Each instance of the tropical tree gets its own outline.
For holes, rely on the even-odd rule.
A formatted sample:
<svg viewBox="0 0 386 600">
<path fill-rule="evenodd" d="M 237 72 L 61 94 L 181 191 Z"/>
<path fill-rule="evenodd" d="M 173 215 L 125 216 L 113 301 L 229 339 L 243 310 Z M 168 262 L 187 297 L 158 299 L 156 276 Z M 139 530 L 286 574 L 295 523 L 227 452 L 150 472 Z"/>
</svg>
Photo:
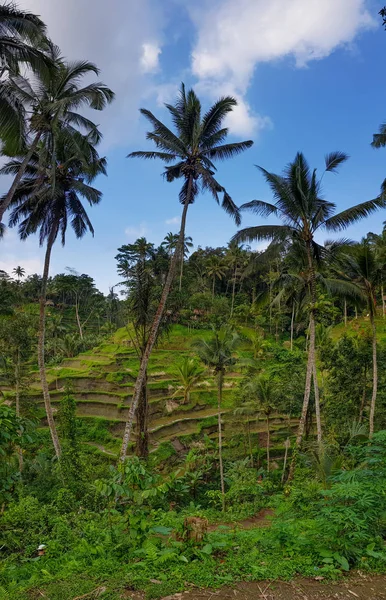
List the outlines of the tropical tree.
<svg viewBox="0 0 386 600">
<path fill-rule="evenodd" d="M 190 394 L 194 387 L 199 383 L 203 376 L 204 371 L 199 366 L 193 358 L 185 357 L 181 364 L 177 365 L 176 374 L 179 380 L 180 384 L 177 390 L 183 392 L 183 404 L 189 404 L 190 400 Z"/>
<path fill-rule="evenodd" d="M 98 75 L 99 71 L 95 64 L 85 61 L 65 63 L 61 57 L 58 48 L 50 45 L 50 55 L 55 68 L 40 72 L 31 81 L 20 75 L 10 77 L 3 85 L 4 92 L 16 98 L 20 123 L 27 123 L 27 149 L 20 163 L 12 184 L 7 194 L 0 203 L 0 224 L 32 157 L 36 150 L 41 139 L 48 152 L 55 156 L 58 135 L 69 137 L 73 146 L 79 146 L 79 151 L 84 151 L 83 146 L 88 145 L 87 153 L 101 140 L 101 133 L 93 122 L 78 112 L 81 107 L 87 107 L 101 111 L 114 97 L 114 93 L 102 83 L 90 83 L 81 88 L 79 84 L 80 80 L 93 74 Z"/>
<path fill-rule="evenodd" d="M 25 274 L 25 270 L 23 267 L 19 266 L 18 266 L 13 269 L 13 271 L 14 275 L 18 278 L 18 282 L 19 281 L 23 278 Z"/>
<path fill-rule="evenodd" d="M 220 474 L 222 501 L 222 507 L 225 511 L 225 489 L 222 450 L 222 424 L 221 420 L 222 400 L 224 377 L 227 369 L 236 362 L 234 354 L 239 342 L 239 337 L 235 331 L 228 326 L 223 326 L 218 329 L 213 329 L 213 335 L 208 339 L 198 339 L 193 345 L 193 347 L 204 364 L 213 370 L 217 381 L 218 417 L 218 443 Z"/>
<path fill-rule="evenodd" d="M 228 246 L 227 252 L 226 253 L 225 260 L 231 272 L 232 288 L 232 296 L 231 309 L 230 316 L 232 317 L 234 311 L 235 295 L 237 279 L 242 273 L 247 264 L 246 256 L 245 251 L 242 246 L 237 242 L 231 241 Z"/>
<path fill-rule="evenodd" d="M 274 408 L 275 403 L 274 400 L 274 384 L 271 378 L 265 374 L 262 374 L 249 380 L 245 386 L 245 391 L 246 397 L 248 397 L 250 402 L 256 403 L 257 409 L 265 415 L 266 419 L 266 434 L 267 432 L 266 443 L 267 469 L 268 472 L 270 469 L 270 416 Z"/>
<path fill-rule="evenodd" d="M 40 300 L 38 350 L 38 364 L 47 419 L 56 455 L 60 459 L 61 449 L 53 415 L 46 375 L 44 350 L 45 340 L 45 326 L 46 296 L 50 262 L 53 246 L 59 235 L 63 246 L 65 243 L 67 227 L 69 222 L 77 238 L 81 238 L 87 231 L 94 232 L 91 222 L 82 203 L 83 198 L 92 206 L 100 202 L 102 193 L 90 185 L 97 175 L 105 172 L 106 160 L 98 158 L 95 148 L 90 156 L 81 156 L 71 153 L 75 150 L 65 137 L 58 139 L 54 156 L 42 146 L 31 158 L 25 168 L 24 175 L 14 193 L 11 205 L 10 227 L 18 225 L 20 238 L 24 240 L 31 234 L 39 233 L 40 245 L 46 244 L 46 248 Z M 24 159 L 14 159 L 1 169 L 1 174 L 17 174 Z"/>
<path fill-rule="evenodd" d="M 140 262 L 143 268 L 147 260 L 154 258 L 155 251 L 154 244 L 147 241 L 145 237 L 140 237 L 132 244 L 127 244 L 123 245 L 118 248 L 118 254 L 114 257 L 118 264 L 117 267 L 118 274 L 126 280 L 129 280 L 134 270 Z"/>
<path fill-rule="evenodd" d="M 345 255 L 342 260 L 343 266 L 342 275 L 348 278 L 356 287 L 366 301 L 370 320 L 372 337 L 372 367 L 373 371 L 372 394 L 370 406 L 369 425 L 369 437 L 372 438 L 374 431 L 374 420 L 376 404 L 378 383 L 377 346 L 377 336 L 375 320 L 376 314 L 376 288 L 381 279 L 381 270 L 377 262 L 374 250 L 366 240 L 354 247 L 350 253 Z"/>
<path fill-rule="evenodd" d="M 206 275 L 210 278 L 212 278 L 212 297 L 214 298 L 215 291 L 215 287 L 216 279 L 220 281 L 224 278 L 226 271 L 225 265 L 223 260 L 218 256 L 214 255 L 210 256 L 206 264 Z"/>
<path fill-rule="evenodd" d="M 41 72 L 52 66 L 49 58 L 43 51 L 47 49 L 46 26 L 39 17 L 31 13 L 21 10 L 13 3 L 5 3 L 0 6 L 0 54 L 1 58 L 0 75 L 0 138 L 8 152 L 17 152 L 21 150 L 25 142 L 25 121 L 19 113 L 18 99 L 6 85 L 8 78 L 19 74 L 21 65 L 32 68 L 35 73 Z"/>
<path fill-rule="evenodd" d="M 167 252 L 169 256 L 172 256 L 178 246 L 179 234 L 174 234 L 170 231 L 165 237 L 161 245 Z M 182 280 L 183 272 L 184 260 L 189 254 L 190 250 L 193 246 L 192 236 L 185 236 L 184 238 L 183 255 L 181 261 L 179 283 L 179 289 L 181 292 L 182 286 Z"/>
<path fill-rule="evenodd" d="M 322 230 L 337 232 L 344 229 L 378 209 L 386 205 L 382 196 L 357 205 L 335 214 L 335 204 L 322 198 L 322 178 L 318 180 L 316 169 L 311 170 L 303 154 L 299 152 L 285 170 L 283 175 L 278 175 L 258 167 L 272 190 L 275 202 L 274 204 L 254 199 L 240 208 L 265 217 L 272 215 L 280 219 L 283 224 L 267 225 L 246 228 L 238 232 L 233 238 L 238 242 L 247 242 L 267 240 L 279 243 L 286 241 L 292 244 L 295 242 L 303 248 L 306 259 L 306 274 L 310 300 L 309 313 L 309 340 L 306 379 L 303 406 L 296 438 L 296 449 L 300 448 L 303 440 L 311 390 L 312 377 L 315 371 L 315 320 L 317 305 L 316 276 L 317 266 L 323 259 L 325 252 L 322 246 L 315 241 L 315 233 Z M 325 157 L 325 173 L 330 172 L 335 173 L 340 165 L 348 159 L 347 155 L 341 152 L 333 152 Z M 293 477 L 296 455 L 295 451 L 292 462 L 289 477 Z"/>
<path fill-rule="evenodd" d="M 120 457 L 121 462 L 125 459 L 133 425 L 134 417 L 151 352 L 154 346 L 173 280 L 178 261 L 182 260 L 184 247 L 186 218 L 189 205 L 193 203 L 201 190 L 210 192 L 218 204 L 222 195 L 221 206 L 239 224 L 240 218 L 238 209 L 227 191 L 215 178 L 216 169 L 214 160 L 223 160 L 233 157 L 252 146 L 252 141 L 224 143 L 228 135 L 228 129 L 223 124 L 225 117 L 238 104 L 234 98 L 226 97 L 220 99 L 202 117 L 201 104 L 193 89 L 187 92 L 182 84 L 178 101 L 173 105 L 166 105 L 176 130 L 176 134 L 154 116 L 149 110 L 141 109 L 141 113 L 146 117 L 153 128 L 146 137 L 155 144 L 157 150 L 132 152 L 129 156 L 145 159 L 159 159 L 166 164 L 164 175 L 169 182 L 182 179 L 182 185 L 178 199 L 183 206 L 178 244 L 171 260 L 158 309 L 155 315 L 145 352 L 142 358 L 122 442 Z"/>
</svg>

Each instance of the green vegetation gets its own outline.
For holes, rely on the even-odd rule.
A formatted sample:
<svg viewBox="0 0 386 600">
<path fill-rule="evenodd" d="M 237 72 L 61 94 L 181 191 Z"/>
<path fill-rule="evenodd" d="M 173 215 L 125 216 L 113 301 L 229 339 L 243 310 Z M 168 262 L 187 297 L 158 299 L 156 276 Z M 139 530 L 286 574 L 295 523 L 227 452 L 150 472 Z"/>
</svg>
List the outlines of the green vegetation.
<svg viewBox="0 0 386 600">
<path fill-rule="evenodd" d="M 343 152 L 333 152 L 325 157 L 325 173 L 319 178 L 300 151 L 280 176 L 260 167 L 275 203 L 254 200 L 239 207 L 217 179 L 215 162 L 230 159 L 251 147 L 252 141 L 228 143 L 224 120 L 238 103 L 231 97 L 220 98 L 204 114 L 198 95 L 182 86 L 176 102 L 166 106 L 172 121 L 171 129 L 145 108 L 140 111 L 152 125 L 147 137 L 156 148 L 129 156 L 163 161 L 167 182 L 180 180 L 181 226 L 178 234 L 168 233 L 159 247 L 144 238 L 119 246 L 116 257 L 121 295 L 112 288 L 107 296 L 98 291 L 91 276 L 71 271 L 49 277 L 51 253 L 59 237 L 64 245 L 68 224 L 78 238 L 94 230 L 82 202 L 96 206 L 103 195 L 92 185 L 97 175 L 106 174 L 106 162 L 97 152 L 102 133 L 81 109 L 103 110 L 115 95 L 106 85 L 90 80 L 99 70 L 89 61 L 66 63 L 40 19 L 8 4 L 0 6 L 0 48 L 3 66 L 0 81 L 0 152 L 7 160 L 0 173 L 15 177 L 0 203 L 0 221 L 9 208 L 8 227 L 17 227 L 22 240 L 37 232 L 45 251 L 44 273 L 27 276 L 22 264 L 0 274 L 0 600 L 122 599 L 139 590 L 147 598 L 161 598 L 193 586 L 216 587 L 241 581 L 290 579 L 298 575 L 334 580 L 357 568 L 366 573 L 386 573 L 386 297 L 383 290 L 386 271 L 386 226 L 380 234 L 368 233 L 359 243 L 346 239 L 318 243 L 317 231 L 339 232 L 385 206 L 385 182 L 378 197 L 342 211 L 321 195 L 321 180 L 348 160 Z M 185 234 L 188 208 L 202 192 L 209 192 L 239 226 L 242 211 L 279 218 L 280 224 L 260 224 L 239 230 L 226 247 L 193 248 L 193 240 Z M 384 126 L 372 141 L 375 148 L 386 145 Z M 266 240 L 266 251 L 254 251 L 246 242 Z"/>
</svg>

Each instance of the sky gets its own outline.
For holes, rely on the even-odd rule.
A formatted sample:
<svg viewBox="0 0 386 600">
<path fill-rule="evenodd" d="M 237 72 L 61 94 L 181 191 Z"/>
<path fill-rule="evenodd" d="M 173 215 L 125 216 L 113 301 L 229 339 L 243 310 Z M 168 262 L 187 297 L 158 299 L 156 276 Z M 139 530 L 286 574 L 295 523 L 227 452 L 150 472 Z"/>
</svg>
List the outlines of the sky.
<svg viewBox="0 0 386 600">
<path fill-rule="evenodd" d="M 51 274 L 62 272 L 68 267 L 90 274 L 104 293 L 119 281 L 114 258 L 120 245 L 133 242 L 141 235 L 158 245 L 169 231 L 177 232 L 181 208 L 178 199 L 178 184 L 167 183 L 162 177 L 163 163 L 126 158 L 130 151 L 151 148 L 146 140 L 147 123 L 138 111 L 141 106 L 147 108 L 168 123 L 164 102 L 173 102 L 181 82 L 195 89 L 206 109 L 220 96 L 232 94 L 239 104 L 227 121 L 231 141 L 254 140 L 253 147 L 237 158 L 218 165 L 218 179 L 238 205 L 256 199 L 271 201 L 273 196 L 255 165 L 280 173 L 299 150 L 322 173 L 325 153 L 340 149 L 351 156 L 338 175 L 327 174 L 323 181 L 324 196 L 336 204 L 339 210 L 377 196 L 381 183 L 386 176 L 386 149 L 375 150 L 370 147 L 372 135 L 386 119 L 386 86 L 381 68 L 386 51 L 386 35 L 378 13 L 384 2 L 374 0 L 212 0 L 109 0 L 108 11 L 104 0 L 20 0 L 19 6 L 40 15 L 47 25 L 49 34 L 67 59 L 89 59 L 101 69 L 100 79 L 116 92 L 116 100 L 104 111 L 91 113 L 105 135 L 99 152 L 108 159 L 108 176 L 98 179 L 96 185 L 103 193 L 102 204 L 89 210 L 96 234 L 77 241 L 69 230 L 65 248 L 57 242 L 53 250 Z M 235 224 L 209 196 L 201 195 L 189 210 L 187 230 L 196 247 L 226 245 L 236 230 Z M 1 243 L 0 268 L 10 272 L 19 264 L 29 274 L 42 271 L 44 252 L 35 237 L 20 243 L 15 229 L 9 230 Z M 381 232 L 386 211 L 381 212 L 349 228 L 344 235 L 359 240 L 368 231 Z M 261 218 L 244 213 L 242 227 L 264 223 Z M 6 192 L 9 181 L 5 177 L 0 182 L 0 192 Z"/>
</svg>

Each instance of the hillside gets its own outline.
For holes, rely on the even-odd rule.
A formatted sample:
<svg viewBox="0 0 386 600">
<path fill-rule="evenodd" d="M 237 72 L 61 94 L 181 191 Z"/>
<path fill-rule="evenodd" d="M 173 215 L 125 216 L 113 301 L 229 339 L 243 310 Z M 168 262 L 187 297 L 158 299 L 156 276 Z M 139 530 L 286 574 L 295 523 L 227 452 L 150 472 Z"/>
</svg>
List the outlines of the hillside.
<svg viewBox="0 0 386 600">
<path fill-rule="evenodd" d="M 113 459 L 118 452 L 138 367 L 138 360 L 127 329 L 123 328 L 118 330 L 110 340 L 88 352 L 63 361 L 61 366 L 48 368 L 48 378 L 53 406 L 58 405 L 67 387 L 72 390 L 77 402 L 77 414 L 83 420 L 82 437 L 83 443 Z M 210 335 L 207 329 L 190 331 L 184 326 L 174 326 L 169 334 L 159 345 L 153 353 L 150 363 L 148 384 L 150 403 L 149 425 L 150 429 L 150 451 L 155 452 L 162 444 L 163 454 L 181 450 L 192 441 L 200 440 L 203 436 L 216 437 L 217 427 L 217 401 L 214 377 L 209 373 L 191 394 L 190 403 L 184 404 L 175 368 L 185 355 L 193 355 L 190 347 L 194 338 Z M 241 418 L 234 415 L 234 389 L 243 376 L 241 367 L 236 366 L 235 371 L 226 374 L 223 398 L 223 415 L 225 444 L 232 434 L 232 447 L 237 454 L 237 434 L 246 433 Z M 289 424 L 287 416 L 276 414 L 271 418 L 271 446 L 278 442 L 278 454 L 282 453 L 282 441 L 287 437 Z M 266 440 L 266 425 L 263 417 L 251 420 L 250 429 L 255 443 L 262 447 Z M 41 414 L 43 419 L 43 401 L 37 374 L 33 379 L 28 394 L 42 409 Z M 240 353 L 244 357 L 252 356 L 247 347 L 242 347 Z M 244 446 L 243 436 L 239 436 L 239 445 Z M 296 427 L 296 419 L 290 424 L 291 428 Z"/>
</svg>

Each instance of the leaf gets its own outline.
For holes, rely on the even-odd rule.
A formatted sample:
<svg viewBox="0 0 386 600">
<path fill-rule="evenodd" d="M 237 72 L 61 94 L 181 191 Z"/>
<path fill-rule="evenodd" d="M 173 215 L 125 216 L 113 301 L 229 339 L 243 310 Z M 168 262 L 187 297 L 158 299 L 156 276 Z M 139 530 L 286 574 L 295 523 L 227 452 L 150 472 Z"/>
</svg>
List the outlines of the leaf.
<svg viewBox="0 0 386 600">
<path fill-rule="evenodd" d="M 211 544 L 206 544 L 201 550 L 203 553 L 208 555 L 212 554 L 213 548 Z"/>
<path fill-rule="evenodd" d="M 151 528 L 150 532 L 151 531 L 153 533 L 157 533 L 163 535 L 170 535 L 171 531 L 172 533 L 172 528 L 163 526 L 158 526 Z"/>
</svg>

